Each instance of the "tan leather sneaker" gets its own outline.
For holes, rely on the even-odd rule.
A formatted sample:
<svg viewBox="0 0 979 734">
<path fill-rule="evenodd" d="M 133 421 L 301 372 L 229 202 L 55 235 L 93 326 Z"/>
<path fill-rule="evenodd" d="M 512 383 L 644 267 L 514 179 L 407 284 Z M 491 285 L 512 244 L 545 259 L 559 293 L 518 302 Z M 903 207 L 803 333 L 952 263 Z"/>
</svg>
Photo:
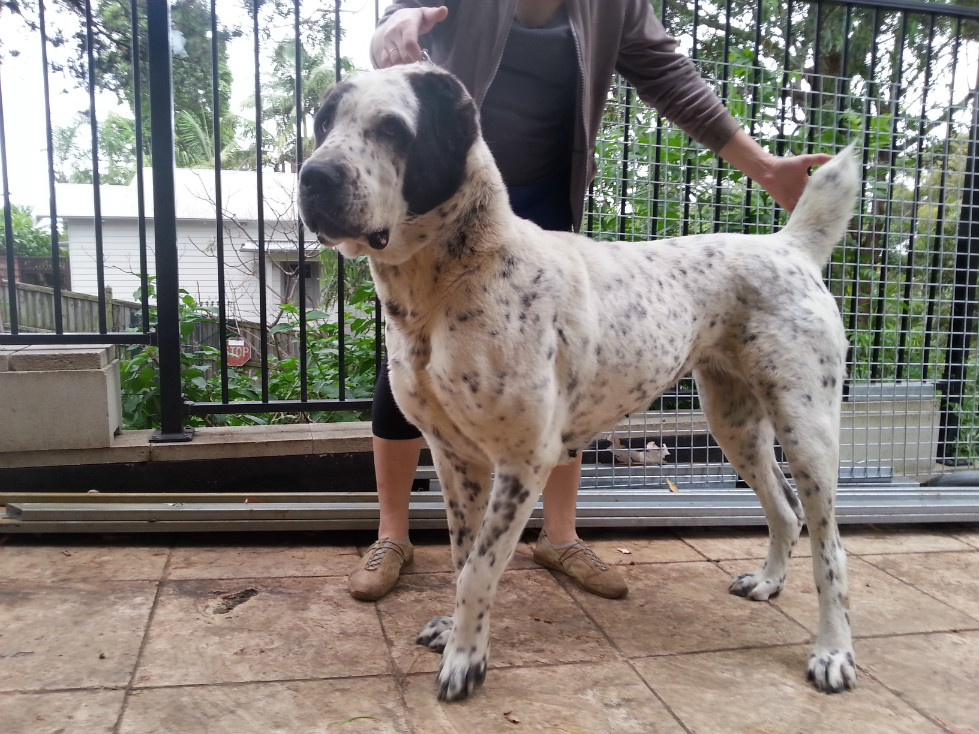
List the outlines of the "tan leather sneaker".
<svg viewBox="0 0 979 734">
<path fill-rule="evenodd" d="M 588 592 L 605 597 L 614 599 L 626 596 L 628 592 L 628 586 L 618 569 L 608 566 L 579 538 L 568 548 L 557 548 L 551 544 L 542 530 L 533 553 L 534 561 L 544 567 L 563 572 Z"/>
<path fill-rule="evenodd" d="M 370 601 L 380 599 L 393 589 L 396 584 L 402 568 L 413 560 L 413 546 L 408 542 L 399 542 L 386 537 L 373 543 L 363 557 L 358 566 L 350 575 L 348 579 L 350 593 L 356 599 Z"/>
</svg>

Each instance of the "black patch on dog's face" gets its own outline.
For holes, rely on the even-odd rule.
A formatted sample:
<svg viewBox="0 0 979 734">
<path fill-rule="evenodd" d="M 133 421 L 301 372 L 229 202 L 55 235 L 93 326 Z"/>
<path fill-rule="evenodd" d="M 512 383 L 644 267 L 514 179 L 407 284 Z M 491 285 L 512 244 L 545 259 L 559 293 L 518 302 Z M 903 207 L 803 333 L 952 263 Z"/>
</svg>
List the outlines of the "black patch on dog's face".
<svg viewBox="0 0 979 734">
<path fill-rule="evenodd" d="M 403 195 L 411 214 L 424 214 L 449 199 L 460 187 L 465 179 L 467 154 L 479 134 L 475 106 L 461 83 L 452 76 L 436 72 L 422 72 L 410 75 L 409 81 L 419 101 L 418 123 L 414 138 L 408 148 L 403 186 Z"/>
</svg>

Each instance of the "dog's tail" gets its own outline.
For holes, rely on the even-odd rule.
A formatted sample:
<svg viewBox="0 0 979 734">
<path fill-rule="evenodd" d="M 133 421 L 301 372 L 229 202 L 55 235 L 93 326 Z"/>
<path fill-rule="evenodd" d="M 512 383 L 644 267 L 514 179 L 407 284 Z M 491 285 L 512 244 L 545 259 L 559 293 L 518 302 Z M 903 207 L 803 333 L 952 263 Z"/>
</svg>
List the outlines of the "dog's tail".
<svg viewBox="0 0 979 734">
<path fill-rule="evenodd" d="M 851 144 L 832 159 L 814 172 L 799 202 L 783 232 L 790 235 L 800 248 L 805 249 L 819 268 L 826 264 L 836 246 L 844 236 L 850 220 L 859 184 L 859 171 L 854 154 L 855 145 Z"/>
</svg>

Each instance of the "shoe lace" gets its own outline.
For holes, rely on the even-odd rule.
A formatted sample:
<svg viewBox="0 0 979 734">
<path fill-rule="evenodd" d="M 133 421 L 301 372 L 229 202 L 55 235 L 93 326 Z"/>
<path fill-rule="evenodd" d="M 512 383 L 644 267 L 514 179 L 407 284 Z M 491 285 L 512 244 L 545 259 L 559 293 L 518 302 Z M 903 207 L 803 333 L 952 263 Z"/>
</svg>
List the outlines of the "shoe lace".
<svg viewBox="0 0 979 734">
<path fill-rule="evenodd" d="M 383 539 L 374 542 L 369 550 L 370 554 L 365 565 L 367 570 L 372 571 L 376 570 L 387 553 L 392 550 L 401 553 L 401 551 L 397 543 L 388 539 Z"/>
<path fill-rule="evenodd" d="M 591 548 L 586 545 L 577 542 L 569 551 L 568 555 L 580 554 L 585 556 L 586 562 L 602 571 L 608 570 L 609 566 L 602 561 L 594 552 Z"/>
</svg>

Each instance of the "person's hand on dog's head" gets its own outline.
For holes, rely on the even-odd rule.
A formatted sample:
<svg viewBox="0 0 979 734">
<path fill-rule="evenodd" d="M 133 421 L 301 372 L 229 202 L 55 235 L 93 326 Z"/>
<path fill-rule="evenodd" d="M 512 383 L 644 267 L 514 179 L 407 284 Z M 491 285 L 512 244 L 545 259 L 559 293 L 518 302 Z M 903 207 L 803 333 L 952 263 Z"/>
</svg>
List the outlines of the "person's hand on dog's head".
<svg viewBox="0 0 979 734">
<path fill-rule="evenodd" d="M 440 6 L 433 8 L 404 8 L 393 13 L 387 21 L 376 29 L 371 42 L 371 52 L 372 60 L 378 68 L 385 68 L 401 64 L 408 64 L 423 60 L 422 48 L 419 43 L 419 38 L 428 33 L 439 23 L 445 20 L 449 12 L 447 7 Z"/>
</svg>

